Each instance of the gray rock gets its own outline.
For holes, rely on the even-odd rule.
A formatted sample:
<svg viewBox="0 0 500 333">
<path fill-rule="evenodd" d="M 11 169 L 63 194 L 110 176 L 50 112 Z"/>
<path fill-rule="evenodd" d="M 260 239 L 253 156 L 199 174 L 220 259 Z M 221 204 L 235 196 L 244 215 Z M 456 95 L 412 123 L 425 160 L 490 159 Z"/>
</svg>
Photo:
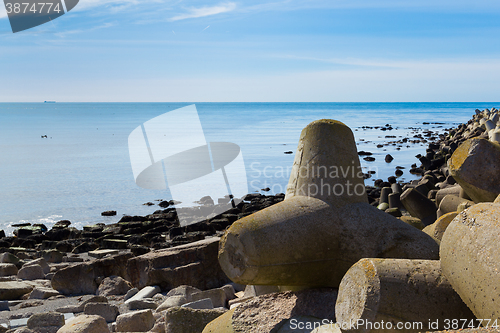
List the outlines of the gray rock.
<svg viewBox="0 0 500 333">
<path fill-rule="evenodd" d="M 158 285 L 164 290 L 168 290 L 181 285 L 189 285 L 203 290 L 207 289 L 216 288 L 226 284 L 229 280 L 220 267 L 217 256 L 218 254 L 219 238 L 213 237 L 207 239 L 175 247 L 162 250 L 153 251 L 143 255 L 130 259 L 127 264 L 128 272 L 130 276 L 130 281 L 134 286 L 143 287 L 149 285 Z"/>
<path fill-rule="evenodd" d="M 226 307 L 227 300 L 226 293 L 223 288 L 218 288 L 214 289 L 211 289 L 192 294 L 192 301 L 196 301 L 208 298 L 212 301 L 213 307 L 217 308 L 218 307 Z"/>
<path fill-rule="evenodd" d="M 156 312 L 159 312 L 164 311 L 172 307 L 179 307 L 191 301 L 187 299 L 186 296 L 180 295 L 174 295 L 176 296 L 171 296 L 166 299 L 156 310 Z"/>
<path fill-rule="evenodd" d="M 64 260 L 63 259 L 64 254 L 58 250 L 52 249 L 53 250 L 44 251 L 43 254 L 43 259 L 50 263 L 60 263 Z"/>
<path fill-rule="evenodd" d="M 42 267 L 44 274 L 48 274 L 50 271 L 50 267 L 47 262 L 44 258 L 40 258 L 33 260 L 26 263 L 22 266 L 40 265 Z"/>
<path fill-rule="evenodd" d="M 136 288 L 133 288 L 129 290 L 124 297 L 124 301 L 125 301 L 131 298 L 139 292 L 140 291 Z"/>
<path fill-rule="evenodd" d="M 96 260 L 92 262 L 87 262 L 71 265 L 56 272 L 51 281 L 52 287 L 56 290 L 65 295 L 74 294 L 95 294 L 98 287 L 96 280 L 98 277 L 119 276 L 129 281 L 126 267 L 127 260 L 134 256 L 130 253 L 124 253 L 112 257 Z"/>
<path fill-rule="evenodd" d="M 193 309 L 212 309 L 215 307 L 214 306 L 211 299 L 210 298 L 207 298 L 203 299 L 187 303 L 182 305 L 181 307 L 185 307 Z"/>
<path fill-rule="evenodd" d="M 139 291 L 139 292 L 125 302 L 125 304 L 128 304 L 134 301 L 138 300 L 142 300 L 144 299 L 153 297 L 153 296 L 158 293 L 162 291 L 161 290 L 158 286 L 147 286 L 143 288 Z"/>
<path fill-rule="evenodd" d="M 165 313 L 165 333 L 191 333 L 202 332 L 205 326 L 210 322 L 225 313 L 225 311 L 220 309 L 206 310 L 201 310 L 178 307 L 169 308 Z"/>
<path fill-rule="evenodd" d="M 116 332 L 144 332 L 148 331 L 153 327 L 155 323 L 155 319 L 151 310 L 142 310 L 119 315 L 116 320 Z"/>
<path fill-rule="evenodd" d="M 75 317 L 68 321 L 57 333 L 110 333 L 108 326 L 104 318 L 100 316 L 94 315 L 80 315 L 82 316 Z"/>
<path fill-rule="evenodd" d="M 18 274 L 18 278 L 25 280 L 34 280 L 41 279 L 45 278 L 45 275 L 41 266 L 37 264 L 38 265 L 34 265 L 24 266 L 19 270 Z"/>
<path fill-rule="evenodd" d="M 0 300 L 14 300 L 18 299 L 22 296 L 29 293 L 33 290 L 33 286 L 24 282 L 10 281 L 0 282 Z"/>
<path fill-rule="evenodd" d="M 118 315 L 119 311 L 118 307 L 116 305 L 112 305 L 108 303 L 87 303 L 84 307 L 84 314 L 89 315 L 98 315 L 102 317 L 109 323 L 115 321 Z"/>
<path fill-rule="evenodd" d="M 45 333 L 56 333 L 65 323 L 64 315 L 59 313 L 52 312 L 43 313 L 35 314 L 30 317 L 27 322 L 27 327 L 32 330 L 36 332 Z"/>
<path fill-rule="evenodd" d="M 30 294 L 29 299 L 47 299 L 53 296 L 57 296 L 61 294 L 57 291 L 51 288 L 37 287 L 36 286 Z"/>
<path fill-rule="evenodd" d="M 18 273 L 18 269 L 15 264 L 9 263 L 0 263 L 0 277 L 17 275 Z"/>
<path fill-rule="evenodd" d="M 131 283 L 119 276 L 110 276 L 112 277 L 107 277 L 102 281 L 97 290 L 96 294 L 104 296 L 115 295 L 125 295 L 132 287 Z"/>
<path fill-rule="evenodd" d="M 127 303 L 127 307 L 131 310 L 137 310 L 150 309 L 155 310 L 158 308 L 158 304 L 152 300 L 150 299 L 141 299 L 139 300 L 131 300 L 133 301 Z"/>
</svg>

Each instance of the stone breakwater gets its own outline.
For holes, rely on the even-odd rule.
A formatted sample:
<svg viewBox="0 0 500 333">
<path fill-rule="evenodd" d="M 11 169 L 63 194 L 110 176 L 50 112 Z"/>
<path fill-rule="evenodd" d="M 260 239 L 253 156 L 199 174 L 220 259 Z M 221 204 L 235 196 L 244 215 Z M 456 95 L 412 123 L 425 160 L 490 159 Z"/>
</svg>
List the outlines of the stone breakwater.
<svg viewBox="0 0 500 333">
<path fill-rule="evenodd" d="M 498 240 L 500 236 L 500 147 L 499 112 L 494 109 L 477 111 L 471 120 L 429 142 L 425 155 L 417 155 L 420 165 L 412 166 L 412 172 L 422 174 L 421 179 L 407 183 L 398 182 L 397 176 L 376 180 L 374 186 L 365 186 L 363 172 L 325 173 L 320 170 L 360 170 L 358 153 L 351 130 L 341 122 L 321 119 L 310 124 L 302 131 L 287 192 L 273 196 L 249 194 L 234 208 L 225 198 L 215 204 L 211 198 L 201 198 L 199 207 L 174 209 L 174 202 L 161 202 L 162 209 L 148 216 L 124 216 L 117 224 L 85 226 L 82 231 L 71 227 L 71 221 L 60 221 L 49 230 L 43 225 L 19 225 L 13 237 L 1 237 L 0 245 L 0 332 L 173 332 L 177 333 L 214 332 L 344 332 L 432 331 L 468 328 L 475 332 L 500 331 L 500 285 Z M 179 225 L 179 214 L 204 221 L 183 227 Z M 348 185 L 352 190 L 339 191 Z M 302 170 L 318 170 L 313 174 Z"/>
</svg>

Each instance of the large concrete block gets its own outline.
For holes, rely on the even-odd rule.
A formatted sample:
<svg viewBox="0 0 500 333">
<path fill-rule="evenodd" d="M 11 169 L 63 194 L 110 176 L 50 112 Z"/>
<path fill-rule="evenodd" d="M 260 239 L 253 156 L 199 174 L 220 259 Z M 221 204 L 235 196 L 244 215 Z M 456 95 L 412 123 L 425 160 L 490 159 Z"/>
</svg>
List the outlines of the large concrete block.
<svg viewBox="0 0 500 333">
<path fill-rule="evenodd" d="M 500 205 L 491 203 L 479 203 L 458 214 L 448 227 L 441 242 L 441 258 L 443 273 L 457 292 L 478 318 L 500 320 L 500 308 L 499 304 L 500 298 L 500 249 L 498 245 L 500 237 Z"/>
<path fill-rule="evenodd" d="M 350 268 L 341 282 L 335 311 L 337 320 L 343 332 L 383 332 L 396 331 L 415 332 L 428 330 L 429 323 L 437 321 L 441 324 L 434 329 L 445 329 L 445 320 L 462 319 L 470 320 L 475 318 L 473 314 L 463 302 L 443 275 L 438 260 L 367 259 L 362 259 Z M 420 327 L 403 326 L 414 322 L 423 323 Z M 379 326 L 384 322 L 387 326 Z"/>
<path fill-rule="evenodd" d="M 429 225 L 433 223 L 437 218 L 436 214 L 437 208 L 433 201 L 429 199 L 421 193 L 416 190 L 412 188 L 408 188 L 401 196 L 400 200 L 406 209 L 411 215 L 420 219 L 424 225 Z"/>
<path fill-rule="evenodd" d="M 326 119 L 322 119 L 311 123 L 305 127 L 301 133 L 286 193 L 285 200 L 298 196 L 314 197 L 339 207 L 349 203 L 361 202 L 368 203 L 367 195 L 365 191 L 363 174 L 357 153 L 356 145 L 352 131 L 348 126 L 338 121 Z"/>
<path fill-rule="evenodd" d="M 228 276 L 235 282 L 243 284 L 298 286 L 338 286 L 345 272 L 360 259 L 367 257 L 425 259 L 438 259 L 438 245 L 431 237 L 417 229 L 367 204 L 361 203 L 348 205 L 336 209 L 320 199 L 296 196 L 239 220 L 232 225 L 222 239 L 219 258 L 222 267 Z"/>
<path fill-rule="evenodd" d="M 379 257 L 437 259 L 439 246 L 430 237 L 395 218 L 376 209 L 368 204 L 354 138 L 350 129 L 342 123 L 331 120 L 319 120 L 310 124 L 302 131 L 286 195 L 284 201 L 236 221 L 227 231 L 220 242 L 219 259 L 222 268 L 229 278 L 240 284 L 292 286 L 338 286 L 343 275 L 349 267 L 363 257 Z"/>
<path fill-rule="evenodd" d="M 475 202 L 493 202 L 499 193 L 500 195 L 500 144 L 488 141 L 487 139 L 474 138 L 466 141 L 459 146 L 448 162 L 450 173 L 472 199 Z"/>
</svg>

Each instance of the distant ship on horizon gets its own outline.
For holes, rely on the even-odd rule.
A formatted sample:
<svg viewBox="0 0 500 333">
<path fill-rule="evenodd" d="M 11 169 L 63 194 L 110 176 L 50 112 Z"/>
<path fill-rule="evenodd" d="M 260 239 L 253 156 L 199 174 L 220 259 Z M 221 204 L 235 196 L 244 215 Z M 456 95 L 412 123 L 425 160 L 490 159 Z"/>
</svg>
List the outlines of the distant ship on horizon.
<svg viewBox="0 0 500 333">
<path fill-rule="evenodd" d="M 57 103 L 54 101 L 44 101 L 44 103 Z"/>
</svg>

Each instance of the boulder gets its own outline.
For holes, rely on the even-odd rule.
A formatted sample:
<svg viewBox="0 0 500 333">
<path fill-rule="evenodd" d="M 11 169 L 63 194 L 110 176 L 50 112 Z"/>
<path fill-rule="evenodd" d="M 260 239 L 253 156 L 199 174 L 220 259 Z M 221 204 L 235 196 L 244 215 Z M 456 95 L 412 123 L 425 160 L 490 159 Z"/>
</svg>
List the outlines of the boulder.
<svg viewBox="0 0 500 333">
<path fill-rule="evenodd" d="M 200 310 L 182 307 L 173 307 L 165 311 L 165 333 L 201 333 L 207 324 L 221 315 L 226 311 L 220 309 L 206 310 Z"/>
<path fill-rule="evenodd" d="M 172 307 L 179 307 L 189 302 L 192 301 L 185 296 L 179 295 L 174 295 L 176 296 L 171 296 L 166 299 L 156 310 L 156 312 L 159 312 L 164 311 Z"/>
<path fill-rule="evenodd" d="M 15 264 L 9 263 L 0 263 L 0 277 L 9 276 L 13 276 L 18 274 L 18 269 Z"/>
<path fill-rule="evenodd" d="M 45 275 L 41 266 L 37 264 L 38 265 L 34 265 L 24 266 L 19 270 L 18 274 L 18 278 L 25 280 L 34 280 L 41 279 L 45 278 Z"/>
<path fill-rule="evenodd" d="M 118 315 L 119 311 L 118 307 L 116 305 L 112 305 L 108 303 L 96 302 L 91 302 L 84 305 L 84 314 L 89 315 L 98 315 L 102 317 L 109 323 L 115 321 Z"/>
<path fill-rule="evenodd" d="M 17 300 L 22 296 L 29 293 L 33 290 L 33 286 L 24 282 L 10 281 L 4 281 L 0 283 L 0 300 Z"/>
<path fill-rule="evenodd" d="M 51 288 L 37 287 L 36 286 L 30 294 L 29 299 L 47 299 L 53 296 L 57 296 L 61 294 L 57 291 Z"/>
<path fill-rule="evenodd" d="M 110 276 L 112 277 L 107 277 L 102 281 L 97 290 L 97 295 L 107 296 L 112 295 L 125 295 L 132 287 L 131 283 L 119 276 Z"/>
<path fill-rule="evenodd" d="M 132 257 L 132 254 L 128 253 L 124 254 L 120 254 L 106 258 L 101 259 L 90 262 L 81 263 L 69 266 L 56 272 L 52 278 L 51 283 L 53 288 L 61 293 L 66 295 L 75 294 L 95 294 L 98 287 L 96 282 L 96 278 L 101 277 L 120 276 L 126 280 L 129 280 L 126 268 L 128 259 Z"/>
<path fill-rule="evenodd" d="M 196 301 L 201 300 L 207 298 L 211 300 L 213 305 L 213 307 L 217 308 L 218 307 L 226 307 L 227 299 L 225 290 L 222 288 L 214 288 L 216 289 L 211 289 L 192 294 L 192 301 Z"/>
<path fill-rule="evenodd" d="M 104 318 L 100 316 L 96 315 L 81 315 L 77 317 L 74 317 L 67 321 L 65 325 L 58 330 L 57 333 L 110 333 L 108 326 Z"/>
<path fill-rule="evenodd" d="M 450 173 L 472 199 L 475 203 L 482 202 L 493 202 L 500 193 L 500 144 L 488 141 L 489 140 L 478 138 L 473 138 L 464 142 L 457 148 L 448 162 L 448 166 Z"/>
<path fill-rule="evenodd" d="M 153 327 L 155 323 L 155 319 L 151 310 L 149 309 L 147 310 L 142 310 L 119 315 L 116 320 L 116 332 L 144 332 L 148 331 Z"/>
<path fill-rule="evenodd" d="M 285 321 L 295 316 L 304 316 L 320 318 L 329 321 L 335 322 L 335 304 L 337 297 L 337 291 L 333 289 L 312 289 L 296 292 L 286 292 L 269 294 L 253 298 L 241 304 L 208 324 L 203 331 L 203 333 L 231 333 L 235 332 L 256 333 L 262 333 L 277 332 L 282 326 Z"/>
<path fill-rule="evenodd" d="M 442 269 L 444 274 L 459 295 L 477 317 L 500 321 L 500 308 L 498 304 L 500 296 L 500 250 L 498 243 L 500 236 L 500 205 L 492 203 L 479 203 L 460 213 L 455 217 L 446 230 L 442 239 L 440 251 Z"/>
<path fill-rule="evenodd" d="M 362 259 L 350 268 L 342 280 L 335 308 L 336 318 L 343 332 L 363 332 L 374 331 L 369 325 L 383 322 L 394 326 L 384 327 L 387 331 L 404 330 L 398 326 L 413 322 L 419 322 L 424 324 L 419 329 L 428 330 L 432 328 L 428 326 L 431 322 L 439 321 L 439 329 L 446 328 L 446 320 L 470 320 L 475 318 L 473 314 L 463 302 L 443 275 L 438 260 L 373 259 Z"/>
<path fill-rule="evenodd" d="M 50 268 L 47 262 L 44 258 L 37 258 L 39 259 L 32 260 L 24 264 L 23 267 L 28 266 L 35 265 L 39 265 L 42 267 L 43 271 L 44 274 L 48 274 L 50 272 Z"/>
<path fill-rule="evenodd" d="M 168 290 L 183 285 L 189 285 L 201 289 L 207 289 L 216 288 L 226 284 L 229 280 L 220 267 L 217 257 L 219 244 L 219 237 L 214 237 L 188 244 L 162 250 L 153 251 L 138 257 L 130 259 L 127 264 L 127 270 L 130 280 L 135 287 L 142 288 L 148 285 L 156 285 L 160 286 L 162 290 Z"/>
<path fill-rule="evenodd" d="M 20 260 L 17 256 L 13 254 L 8 252 L 5 252 L 0 254 L 0 263 L 11 263 L 17 265 L 20 261 Z"/>
<path fill-rule="evenodd" d="M 65 322 L 64 315 L 60 313 L 52 312 L 48 312 L 42 313 L 32 315 L 27 322 L 27 327 L 35 332 L 52 333 L 56 333 L 60 328 L 64 326 Z"/>
</svg>

